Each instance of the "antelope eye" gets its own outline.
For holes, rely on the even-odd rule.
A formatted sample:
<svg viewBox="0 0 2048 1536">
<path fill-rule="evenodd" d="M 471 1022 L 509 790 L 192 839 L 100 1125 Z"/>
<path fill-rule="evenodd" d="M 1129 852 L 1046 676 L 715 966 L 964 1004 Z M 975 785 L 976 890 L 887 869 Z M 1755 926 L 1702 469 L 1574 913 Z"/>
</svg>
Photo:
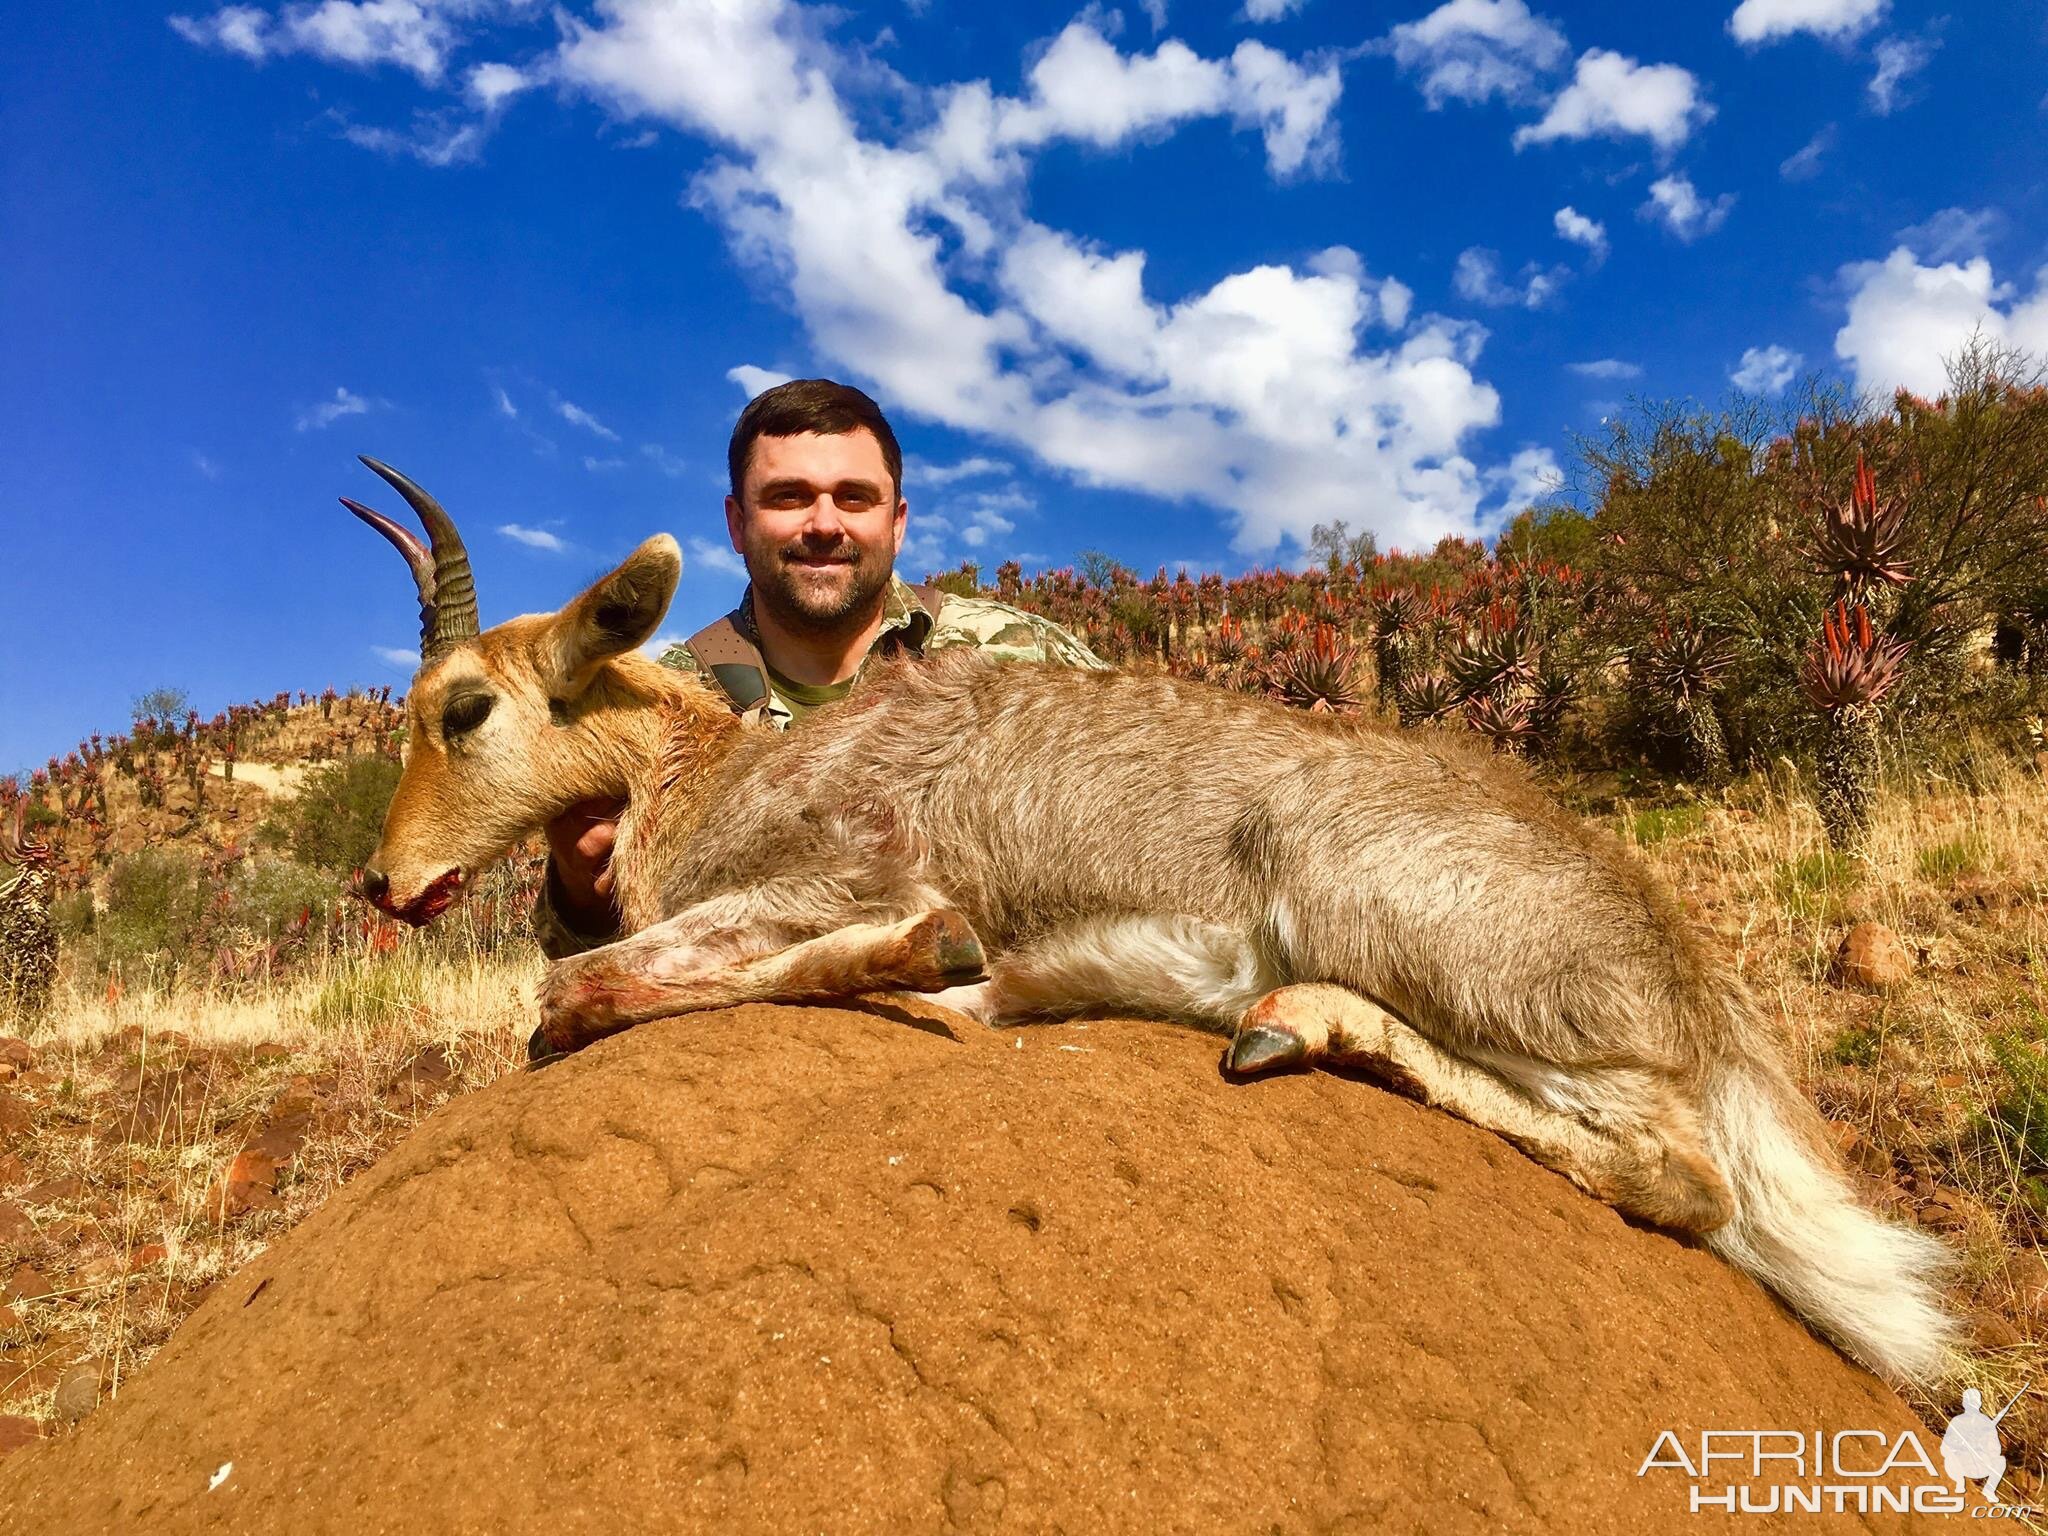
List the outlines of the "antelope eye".
<svg viewBox="0 0 2048 1536">
<path fill-rule="evenodd" d="M 493 695 L 479 693 L 463 696 L 449 702 L 445 708 L 442 720 L 443 737 L 454 737 L 473 730 L 479 726 L 490 713 L 494 702 Z"/>
</svg>

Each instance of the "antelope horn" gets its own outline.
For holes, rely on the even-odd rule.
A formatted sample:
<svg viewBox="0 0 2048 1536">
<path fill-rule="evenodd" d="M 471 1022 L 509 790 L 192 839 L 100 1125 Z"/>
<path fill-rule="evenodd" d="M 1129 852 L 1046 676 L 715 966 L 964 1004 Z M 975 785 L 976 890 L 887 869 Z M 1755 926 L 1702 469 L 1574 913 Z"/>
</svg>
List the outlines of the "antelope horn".
<svg viewBox="0 0 2048 1536">
<path fill-rule="evenodd" d="M 416 535 L 391 519 L 346 496 L 339 500 L 350 512 L 384 536 L 406 559 L 419 593 L 421 625 L 421 645 L 423 657 L 434 648 L 436 611 L 435 594 L 435 575 L 432 556 Z"/>
<path fill-rule="evenodd" d="M 414 510 L 428 534 L 433 563 L 432 620 L 428 633 L 423 634 L 423 660 L 430 661 L 461 641 L 475 637 L 481 631 L 469 557 L 453 521 L 437 501 L 404 474 L 366 455 L 360 461 L 394 487 Z"/>
</svg>

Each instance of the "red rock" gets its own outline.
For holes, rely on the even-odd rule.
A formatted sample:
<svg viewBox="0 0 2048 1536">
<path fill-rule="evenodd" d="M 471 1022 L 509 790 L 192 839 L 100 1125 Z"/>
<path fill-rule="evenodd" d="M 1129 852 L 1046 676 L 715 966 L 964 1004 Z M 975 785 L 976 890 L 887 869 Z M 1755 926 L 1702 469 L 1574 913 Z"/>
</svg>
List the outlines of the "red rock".
<svg viewBox="0 0 2048 1536">
<path fill-rule="evenodd" d="M 57 1204 L 78 1198 L 86 1192 L 86 1186 L 83 1180 L 75 1176 L 61 1176 L 37 1184 L 22 1192 L 18 1198 L 24 1204 L 33 1206 Z"/>
<path fill-rule="evenodd" d="M 0 1155 L 0 1189 L 6 1189 L 19 1184 L 26 1175 L 26 1170 L 19 1157 L 11 1154 Z"/>
<path fill-rule="evenodd" d="M 1887 1178 L 1893 1170 L 1890 1157 L 1874 1145 L 1855 1127 L 1844 1122 L 1832 1121 L 1830 1125 L 1838 1150 L 1847 1165 L 1873 1178 Z"/>
<path fill-rule="evenodd" d="M 40 1427 L 35 1420 L 12 1415 L 0 1417 L 0 1457 L 32 1444 L 41 1437 Z"/>
<path fill-rule="evenodd" d="M 0 1089 L 0 1142 L 24 1134 L 31 1124 L 32 1110 L 18 1095 Z"/>
<path fill-rule="evenodd" d="M 0 1305 L 0 1333 L 4 1333 L 18 1326 L 19 1322 L 18 1315 L 8 1306 Z"/>
<path fill-rule="evenodd" d="M 35 1233 L 35 1225 L 18 1204 L 0 1199 L 0 1248 L 23 1243 Z"/>
<path fill-rule="evenodd" d="M 0 1036 L 0 1061 L 12 1066 L 19 1071 L 25 1071 L 34 1066 L 35 1052 L 25 1041 L 15 1037 Z"/>
<path fill-rule="evenodd" d="M 276 1209 L 281 1203 L 275 1194 L 276 1160 L 257 1152 L 245 1150 L 234 1159 L 215 1192 L 211 1206 L 216 1219 L 225 1220 L 255 1211 Z"/>
<path fill-rule="evenodd" d="M 1852 927 L 1844 937 L 1835 956 L 1831 977 L 1837 984 L 1872 990 L 1885 990 L 1902 984 L 1913 975 L 1914 960 L 1897 934 L 1884 925 L 1873 922 L 1861 922 Z"/>
<path fill-rule="evenodd" d="M 24 1264 L 16 1267 L 4 1288 L 0 1288 L 0 1300 L 20 1302 L 45 1297 L 57 1289 L 52 1282 L 39 1271 L 31 1266 Z"/>
<path fill-rule="evenodd" d="M 128 1264 L 130 1271 L 140 1270 L 163 1260 L 167 1257 L 167 1250 L 164 1245 L 151 1243 L 143 1246 L 129 1255 Z"/>
<path fill-rule="evenodd" d="M 2010 1321 L 1993 1311 L 1979 1311 L 1970 1318 L 1970 1332 L 1975 1343 L 1983 1349 L 2002 1349 L 2016 1347 L 2025 1341 Z"/>
</svg>

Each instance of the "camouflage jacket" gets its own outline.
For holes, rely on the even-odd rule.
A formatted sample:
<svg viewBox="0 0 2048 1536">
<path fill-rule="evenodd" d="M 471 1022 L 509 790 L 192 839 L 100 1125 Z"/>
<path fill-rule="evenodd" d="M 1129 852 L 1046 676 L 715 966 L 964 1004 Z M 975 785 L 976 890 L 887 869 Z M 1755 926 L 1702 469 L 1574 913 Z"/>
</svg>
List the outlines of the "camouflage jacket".
<svg viewBox="0 0 2048 1536">
<path fill-rule="evenodd" d="M 998 659 L 1036 661 L 1090 669 L 1106 669 L 1107 665 L 1072 634 L 1043 618 L 990 599 L 942 594 L 934 613 L 900 577 L 892 577 L 883 624 L 849 687 L 857 684 L 870 659 L 907 649 L 921 656 L 959 646 L 972 646 Z M 552 861 L 531 924 L 544 954 L 557 959 L 593 948 L 617 937 L 616 932 L 588 933 L 570 925 L 554 902 L 555 876 Z M 784 683 L 770 672 L 767 697 L 747 713 L 778 729 L 785 729 L 819 701 L 788 697 Z M 702 674 L 697 658 L 686 645 L 674 645 L 659 658 L 664 666 Z M 731 617 L 743 632 L 751 634 L 751 587 Z"/>
</svg>

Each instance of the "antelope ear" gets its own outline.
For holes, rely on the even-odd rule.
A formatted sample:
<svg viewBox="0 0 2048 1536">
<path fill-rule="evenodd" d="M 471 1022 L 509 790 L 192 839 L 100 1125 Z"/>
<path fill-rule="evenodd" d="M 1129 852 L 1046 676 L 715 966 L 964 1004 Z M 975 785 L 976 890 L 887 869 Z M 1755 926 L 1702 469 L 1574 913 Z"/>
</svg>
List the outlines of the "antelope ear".
<svg viewBox="0 0 2048 1536">
<path fill-rule="evenodd" d="M 602 578 L 555 615 L 548 634 L 550 697 L 566 700 L 581 694 L 606 660 L 644 645 L 656 632 L 674 596 L 682 570 L 682 555 L 674 538 L 664 532 L 645 541 L 614 571 Z"/>
</svg>

